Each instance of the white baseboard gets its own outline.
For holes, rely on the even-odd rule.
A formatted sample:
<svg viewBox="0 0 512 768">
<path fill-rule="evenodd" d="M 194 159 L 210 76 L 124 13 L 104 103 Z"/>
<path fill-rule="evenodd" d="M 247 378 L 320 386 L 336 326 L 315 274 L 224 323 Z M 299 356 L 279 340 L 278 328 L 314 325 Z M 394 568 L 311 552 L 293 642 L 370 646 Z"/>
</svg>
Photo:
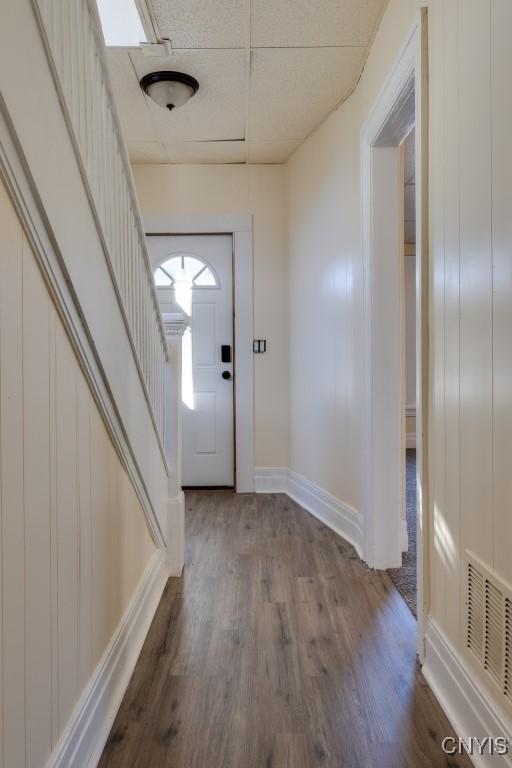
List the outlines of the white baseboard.
<svg viewBox="0 0 512 768">
<path fill-rule="evenodd" d="M 433 619 L 428 619 L 426 626 L 426 652 L 423 673 L 432 690 L 446 714 L 457 736 L 467 738 L 472 736 L 481 738 L 485 736 L 503 736 L 509 740 L 509 749 L 512 750 L 512 722 L 493 701 L 471 670 L 459 652 L 455 650 Z M 496 754 L 492 756 L 487 753 L 482 755 L 473 755 L 471 759 L 477 768 L 510 768 L 512 764 L 512 754 L 504 756 Z"/>
<path fill-rule="evenodd" d="M 158 550 L 148 565 L 135 595 L 127 611 L 78 703 L 62 736 L 46 764 L 46 768 L 94 768 L 99 761 L 116 715 L 121 703 L 163 591 L 168 576 L 166 567 L 164 550 Z"/>
<path fill-rule="evenodd" d="M 285 493 L 296 502 L 354 546 L 359 556 L 363 557 L 363 521 L 359 512 L 327 492 L 301 475 L 287 468 L 256 468 L 255 473 L 255 491 L 261 493 Z"/>
<path fill-rule="evenodd" d="M 406 434 L 406 449 L 416 449 L 416 434 L 415 432 L 411 432 Z"/>
<path fill-rule="evenodd" d="M 168 575 L 174 577 L 180 577 L 184 566 L 185 530 L 185 495 L 181 491 L 177 496 L 169 499 L 168 504 L 168 527 L 167 538 L 166 559 Z"/>
<path fill-rule="evenodd" d="M 288 469 L 283 467 L 275 468 L 270 468 L 260 467 L 255 469 L 254 486 L 256 493 L 287 493 L 288 489 Z"/>
</svg>

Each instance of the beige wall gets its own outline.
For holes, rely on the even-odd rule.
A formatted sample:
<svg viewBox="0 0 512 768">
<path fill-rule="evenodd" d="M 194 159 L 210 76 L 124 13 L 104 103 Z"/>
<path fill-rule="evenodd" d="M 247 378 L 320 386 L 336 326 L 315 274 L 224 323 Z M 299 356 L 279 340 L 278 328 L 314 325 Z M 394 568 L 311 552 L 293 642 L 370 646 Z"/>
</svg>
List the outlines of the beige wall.
<svg viewBox="0 0 512 768">
<path fill-rule="evenodd" d="M 359 85 L 354 93 L 294 154 L 288 164 L 289 250 L 291 284 L 290 305 L 291 356 L 290 363 L 291 398 L 290 441 L 291 467 L 343 501 L 361 511 L 362 353 L 362 273 L 360 227 L 360 131 L 414 21 L 419 2 L 415 0 L 391 0 L 383 19 Z"/>
<path fill-rule="evenodd" d="M 41 767 L 60 737 L 75 706 L 133 596 L 154 549 L 139 502 L 114 449 L 6 191 L 0 179 L 0 547 L 2 607 L 0 629 L 0 694 L 3 704 L 0 731 L 4 766 Z"/>
<path fill-rule="evenodd" d="M 285 176 L 284 167 L 277 165 L 244 166 L 240 165 L 135 165 L 133 169 L 141 207 L 144 214 L 213 213 L 253 213 L 254 301 L 254 337 L 267 339 L 267 353 L 254 356 L 255 370 L 255 466 L 260 467 L 288 467 L 288 270 L 286 238 Z"/>
</svg>

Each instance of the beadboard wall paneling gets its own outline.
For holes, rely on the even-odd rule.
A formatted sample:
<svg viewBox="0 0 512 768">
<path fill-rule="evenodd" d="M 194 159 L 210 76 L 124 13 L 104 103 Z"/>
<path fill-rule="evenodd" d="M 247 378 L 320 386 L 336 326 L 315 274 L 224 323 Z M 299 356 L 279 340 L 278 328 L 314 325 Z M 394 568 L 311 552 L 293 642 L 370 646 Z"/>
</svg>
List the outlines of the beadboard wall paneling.
<svg viewBox="0 0 512 768">
<path fill-rule="evenodd" d="M 81 0 L 63 4 L 50 0 L 45 6 L 57 26 L 52 31 L 53 44 L 64 57 L 58 64 L 66 79 L 66 93 L 59 98 L 59 78 L 45 44 L 44 24 L 38 16 L 38 3 L 32 0 L 20 0 L 9 7 L 9 23 L 0 26 L 0 164 L 35 248 L 55 293 L 66 298 L 64 314 L 68 316 L 80 353 L 85 353 L 84 367 L 95 379 L 94 383 L 115 440 L 142 503 L 156 540 L 162 547 L 168 535 L 167 501 L 169 476 L 159 434 L 163 428 L 163 383 L 161 367 L 166 356 L 157 308 L 153 305 L 154 291 L 145 265 L 141 231 L 135 236 L 137 212 L 129 165 L 120 163 L 120 139 L 113 125 L 114 106 L 108 102 L 107 81 L 102 73 L 101 46 L 94 32 L 93 5 Z M 88 173 L 94 176 L 93 191 L 82 165 L 85 142 L 90 147 Z M 137 338 L 136 348 L 127 331 L 127 316 L 122 307 L 129 307 L 129 324 Z M 64 103 L 73 100 L 73 126 Z M 19 57 L 19 40 L 24 40 L 24 55 Z M 16 61 L 16 86 L 12 74 L 12 61 Z M 127 186 L 131 186 L 133 199 L 128 200 Z M 98 218 L 96 204 L 102 210 L 102 222 Z M 101 198 L 101 202 L 91 200 L 92 192 Z M 111 262 L 120 268 L 114 275 Z M 121 301 L 118 282 L 124 287 Z M 145 390 L 153 392 L 148 403 Z M 76 133 L 80 133 L 80 151 Z"/>
<path fill-rule="evenodd" d="M 82 693 L 132 599 L 155 548 L 150 537 L 144 513 L 110 439 L 4 186 L 0 184 L 0 423 L 0 571 L 2 604 L 0 614 L 0 713 L 0 767 L 41 768 L 56 745 Z"/>
<path fill-rule="evenodd" d="M 432 615 L 455 648 L 464 649 L 463 554 L 468 548 L 507 582 L 512 583 L 512 563 L 510 557 L 512 490 L 509 453 L 512 442 L 512 352 L 510 342 L 512 327 L 512 264 L 511 260 L 512 158 L 512 98 L 509 86 L 512 58 L 509 37 L 512 21 L 512 7 L 508 0 L 465 0 L 461 2 L 432 2 L 429 10 L 431 67 L 437 67 L 431 74 L 431 127 L 435 141 L 431 147 L 431 201 L 439 201 L 431 218 L 433 324 L 431 358 L 434 388 L 431 456 L 436 457 L 432 467 L 432 540 L 431 545 Z"/>
<path fill-rule="evenodd" d="M 109 74 L 106 66 L 104 46 L 95 5 L 87 0 L 70 0 L 66 3 L 56 0 L 38 0 L 37 5 L 60 92 L 85 183 L 88 187 L 105 246 L 105 254 L 114 279 L 118 299 L 157 433 L 163 446 L 164 436 L 164 371 L 168 362 L 166 342 L 128 159 L 109 85 Z"/>
</svg>

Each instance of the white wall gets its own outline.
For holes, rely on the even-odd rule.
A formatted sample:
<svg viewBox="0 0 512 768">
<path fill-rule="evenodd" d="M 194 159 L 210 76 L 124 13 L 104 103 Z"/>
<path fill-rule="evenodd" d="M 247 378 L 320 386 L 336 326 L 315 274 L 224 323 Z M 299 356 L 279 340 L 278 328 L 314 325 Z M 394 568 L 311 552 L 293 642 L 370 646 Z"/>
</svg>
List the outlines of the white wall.
<svg viewBox="0 0 512 768">
<path fill-rule="evenodd" d="M 0 767 L 41 768 L 57 743 L 78 700 L 126 610 L 155 548 L 149 535 L 143 512 L 112 444 L 4 186 L 0 181 L 0 554 L 1 569 L 0 672 Z"/>
<path fill-rule="evenodd" d="M 76 298 L 76 305 L 82 315 L 110 391 L 129 446 L 127 450 L 147 503 L 165 532 L 167 525 L 168 478 L 117 298 L 108 264 L 52 76 L 31 0 L 19 0 L 9 6 L 9 22 L 0 24 L 0 89 L 2 96 L 1 113 L 6 113 L 29 168 L 33 184 L 47 220 L 48 235 L 54 238 L 54 249 L 61 259 Z M 20 58 L 18 41 L 24 39 L 26 47 L 25 54 Z M 16 78 L 12 78 L 12 62 L 18 59 Z M 77 38 L 75 45 L 87 55 Z M 70 34 L 76 29 L 71 24 Z"/>
<path fill-rule="evenodd" d="M 360 131 L 411 27 L 420 3 L 412 0 L 391 0 L 381 24 L 360 82 L 354 94 L 314 132 L 294 154 L 288 163 L 287 176 L 289 213 L 290 307 L 291 355 L 290 368 L 291 396 L 290 467 L 344 502 L 361 510 L 362 358 L 362 272 L 360 230 Z"/>
<path fill-rule="evenodd" d="M 141 207 L 144 214 L 213 213 L 251 213 L 253 218 L 254 300 L 254 337 L 267 339 L 267 353 L 255 356 L 255 463 L 257 467 L 288 467 L 288 272 L 286 230 L 285 178 L 284 167 L 279 165 L 246 166 L 242 165 L 134 165 L 133 170 Z"/>
</svg>

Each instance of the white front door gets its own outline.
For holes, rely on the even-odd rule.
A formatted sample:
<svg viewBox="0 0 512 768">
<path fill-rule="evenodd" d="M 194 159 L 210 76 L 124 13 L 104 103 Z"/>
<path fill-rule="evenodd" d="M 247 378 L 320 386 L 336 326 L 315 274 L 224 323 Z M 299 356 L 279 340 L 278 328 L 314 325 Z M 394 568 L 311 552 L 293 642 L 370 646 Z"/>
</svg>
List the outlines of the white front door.
<svg viewBox="0 0 512 768">
<path fill-rule="evenodd" d="M 176 306 L 190 318 L 190 325 L 183 338 L 182 382 L 183 424 L 182 485 L 187 486 L 234 486 L 233 341 L 233 276 L 232 235 L 173 235 L 169 236 L 149 236 L 148 241 L 153 267 L 162 266 L 155 274 L 162 312 L 176 311 Z"/>
</svg>

